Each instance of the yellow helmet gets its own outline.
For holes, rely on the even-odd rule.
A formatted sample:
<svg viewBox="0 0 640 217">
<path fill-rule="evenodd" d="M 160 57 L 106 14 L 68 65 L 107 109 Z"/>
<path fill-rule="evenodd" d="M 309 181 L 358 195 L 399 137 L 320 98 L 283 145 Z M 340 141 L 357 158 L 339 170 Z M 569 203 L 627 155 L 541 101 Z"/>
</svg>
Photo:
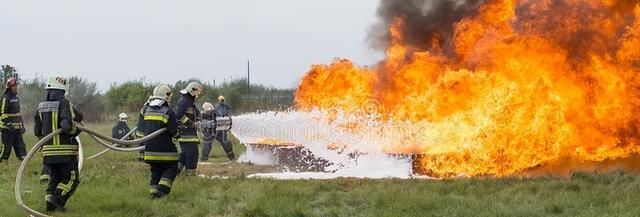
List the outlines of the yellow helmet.
<svg viewBox="0 0 640 217">
<path fill-rule="evenodd" d="M 221 95 L 218 97 L 219 102 L 220 101 L 224 101 L 225 99 L 225 97 Z"/>
</svg>

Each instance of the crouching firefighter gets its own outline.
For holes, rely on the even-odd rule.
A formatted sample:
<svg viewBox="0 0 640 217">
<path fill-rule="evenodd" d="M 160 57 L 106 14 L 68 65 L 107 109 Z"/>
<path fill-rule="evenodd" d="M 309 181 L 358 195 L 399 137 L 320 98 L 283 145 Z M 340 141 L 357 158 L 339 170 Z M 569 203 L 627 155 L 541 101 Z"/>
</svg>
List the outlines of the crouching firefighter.
<svg viewBox="0 0 640 217">
<path fill-rule="evenodd" d="M 176 145 L 172 142 L 173 138 L 177 136 L 178 130 L 176 115 L 169 105 L 169 100 L 172 93 L 168 85 L 159 85 L 154 89 L 152 98 L 145 105 L 141 111 L 137 126 L 139 131 L 147 135 L 163 128 L 167 128 L 166 132 L 144 143 L 145 147 L 144 159 L 146 163 L 150 165 L 151 176 L 150 185 L 150 193 L 152 199 L 158 199 L 164 197 L 170 193 L 174 181 L 178 173 L 178 166 L 179 154 Z"/>
<path fill-rule="evenodd" d="M 18 83 L 16 77 L 7 79 L 5 92 L 1 99 L 0 120 L 0 126 L 2 129 L 2 141 L 3 145 L 1 153 L 0 162 L 8 160 L 13 147 L 16 156 L 21 162 L 26 155 L 26 149 L 22 134 L 24 134 L 25 131 L 20 110 L 21 110 L 20 101 L 18 94 Z"/>
<path fill-rule="evenodd" d="M 178 139 L 181 149 L 180 157 L 181 169 L 184 167 L 186 176 L 191 176 L 196 174 L 196 170 L 198 163 L 198 149 L 199 139 L 197 133 L 196 117 L 200 117 L 200 112 L 196 106 L 195 101 L 202 91 L 202 86 L 198 83 L 192 82 L 187 85 L 187 87 L 180 91 L 181 97 L 177 103 L 176 108 L 176 115 L 180 125 L 180 138 Z"/>
<path fill-rule="evenodd" d="M 67 79 L 59 75 L 55 75 L 49 78 L 46 88 L 46 95 L 45 100 L 38 105 L 34 128 L 35 136 L 40 137 L 47 135 L 56 130 L 62 129 L 62 133 L 45 142 L 42 149 L 43 161 L 50 177 L 45 198 L 47 211 L 64 211 L 67 201 L 73 194 L 80 183 L 78 167 L 78 144 L 75 138 L 80 132 L 75 125 L 74 120 L 80 120 L 76 117 L 81 116 L 65 98 L 65 94 L 68 90 L 68 83 Z"/>
</svg>

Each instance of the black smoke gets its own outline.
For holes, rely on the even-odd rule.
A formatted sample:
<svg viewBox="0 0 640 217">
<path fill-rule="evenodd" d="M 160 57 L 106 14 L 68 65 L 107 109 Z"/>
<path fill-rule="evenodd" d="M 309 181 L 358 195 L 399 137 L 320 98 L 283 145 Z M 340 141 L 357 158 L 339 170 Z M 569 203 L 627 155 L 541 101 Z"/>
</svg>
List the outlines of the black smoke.
<svg viewBox="0 0 640 217">
<path fill-rule="evenodd" d="M 390 37 L 388 29 L 393 23 L 395 18 L 400 18 L 404 20 L 405 27 L 402 31 L 404 35 L 405 44 L 411 49 L 418 51 L 430 51 L 432 48 L 432 39 L 435 37 L 439 38 L 440 46 L 447 53 L 452 53 L 452 42 L 454 31 L 454 25 L 465 17 L 473 16 L 477 13 L 478 9 L 485 0 L 381 0 L 377 14 L 381 20 L 369 30 L 369 40 L 372 48 L 380 50 L 384 50 L 390 46 Z"/>
</svg>

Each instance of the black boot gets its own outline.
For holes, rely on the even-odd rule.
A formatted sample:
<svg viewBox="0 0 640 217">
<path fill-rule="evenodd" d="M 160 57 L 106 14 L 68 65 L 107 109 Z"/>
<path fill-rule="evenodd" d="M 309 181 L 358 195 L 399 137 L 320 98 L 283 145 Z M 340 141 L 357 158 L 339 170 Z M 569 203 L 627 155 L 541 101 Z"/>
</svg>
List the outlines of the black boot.
<svg viewBox="0 0 640 217">
<path fill-rule="evenodd" d="M 233 152 L 228 152 L 227 155 L 229 160 L 231 161 L 235 161 L 235 156 Z"/>
<path fill-rule="evenodd" d="M 156 187 L 158 186 L 152 186 L 152 189 L 150 194 L 150 198 L 153 200 L 161 199 L 162 198 L 166 196 L 167 195 Z"/>
<path fill-rule="evenodd" d="M 64 204 L 63 200 L 55 195 L 47 195 L 45 196 L 46 206 L 47 212 L 53 212 L 55 211 L 60 212 L 64 212 L 67 210 L 64 208 Z"/>
</svg>

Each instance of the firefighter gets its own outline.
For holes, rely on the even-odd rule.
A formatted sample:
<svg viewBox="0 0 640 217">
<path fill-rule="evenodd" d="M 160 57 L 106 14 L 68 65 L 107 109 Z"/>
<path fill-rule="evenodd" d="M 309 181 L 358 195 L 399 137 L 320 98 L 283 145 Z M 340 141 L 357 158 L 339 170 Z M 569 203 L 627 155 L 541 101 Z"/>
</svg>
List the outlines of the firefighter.
<svg viewBox="0 0 640 217">
<path fill-rule="evenodd" d="M 26 149 L 22 134 L 24 134 L 25 130 L 20 112 L 21 108 L 20 104 L 20 100 L 18 96 L 18 83 L 16 78 L 12 77 L 6 81 L 6 89 L 1 100 L 0 119 L 0 125 L 2 133 L 2 140 L 3 146 L 0 159 L 0 162 L 8 160 L 11 153 L 12 148 L 14 149 L 15 155 L 21 162 L 26 155 Z"/>
<path fill-rule="evenodd" d="M 205 102 L 202 107 L 203 109 L 202 118 L 202 122 L 201 126 L 203 137 L 203 146 L 202 150 L 201 161 L 204 162 L 208 161 L 209 155 L 211 151 L 213 141 L 215 137 L 215 117 L 214 108 L 212 104 L 208 102 Z"/>
<path fill-rule="evenodd" d="M 153 97 L 145 105 L 142 110 L 137 124 L 139 131 L 147 135 L 163 128 L 167 128 L 166 132 L 144 143 L 145 147 L 144 159 L 146 163 L 150 165 L 151 176 L 150 185 L 150 193 L 152 199 L 158 199 L 164 197 L 170 193 L 174 181 L 178 173 L 178 166 L 179 154 L 176 146 L 172 140 L 178 133 L 178 125 L 175 112 L 169 107 L 169 102 L 172 92 L 169 86 L 165 85 L 158 85 L 153 92 Z"/>
<path fill-rule="evenodd" d="M 80 175 L 78 169 L 78 144 L 75 138 L 80 133 L 73 120 L 82 121 L 82 115 L 71 104 L 64 96 L 68 90 L 68 80 L 62 76 L 58 75 L 54 75 L 49 78 L 47 83 L 45 100 L 38 105 L 34 128 L 35 136 L 40 138 L 47 135 L 61 128 L 63 132 L 45 143 L 42 148 L 43 162 L 50 177 L 45 198 L 47 211 L 64 211 L 68 199 L 72 196 L 80 182 Z"/>
<path fill-rule="evenodd" d="M 143 138 L 145 135 L 142 131 L 138 130 L 135 131 L 134 136 L 136 139 Z M 143 149 L 139 151 L 138 158 L 137 156 L 138 161 L 144 161 L 144 149 Z M 150 96 L 145 104 L 146 105 L 150 102 L 155 98 L 154 96 Z M 139 115 L 140 116 L 142 116 L 144 114 L 144 110 L 140 110 Z M 142 143 L 141 146 L 143 146 Z M 140 121 L 139 119 L 138 121 Z"/>
<path fill-rule="evenodd" d="M 225 103 L 225 96 L 219 96 L 218 99 L 219 101 L 214 108 L 215 112 L 217 128 L 216 126 L 216 134 L 215 139 L 220 143 L 224 150 L 229 160 L 235 160 L 235 156 L 233 151 L 233 147 L 231 143 L 228 139 L 228 131 L 231 129 L 232 125 L 231 117 L 230 116 L 231 106 Z"/>
<path fill-rule="evenodd" d="M 181 96 L 176 105 L 176 114 L 180 127 L 180 138 L 178 139 L 181 149 L 180 157 L 181 169 L 184 167 L 186 176 L 190 176 L 195 175 L 198 162 L 198 149 L 199 139 L 197 135 L 197 123 L 196 117 L 200 117 L 200 112 L 196 106 L 195 101 L 202 92 L 202 86 L 196 82 L 190 82 L 185 89 L 180 91 Z"/>
<path fill-rule="evenodd" d="M 122 113 L 118 115 L 119 120 L 118 121 L 112 129 L 112 138 L 117 139 L 121 139 L 127 134 L 131 131 L 127 123 L 127 121 L 128 117 L 126 113 Z M 127 140 L 133 140 L 132 136 L 128 136 L 129 137 L 123 139 Z"/>
</svg>

